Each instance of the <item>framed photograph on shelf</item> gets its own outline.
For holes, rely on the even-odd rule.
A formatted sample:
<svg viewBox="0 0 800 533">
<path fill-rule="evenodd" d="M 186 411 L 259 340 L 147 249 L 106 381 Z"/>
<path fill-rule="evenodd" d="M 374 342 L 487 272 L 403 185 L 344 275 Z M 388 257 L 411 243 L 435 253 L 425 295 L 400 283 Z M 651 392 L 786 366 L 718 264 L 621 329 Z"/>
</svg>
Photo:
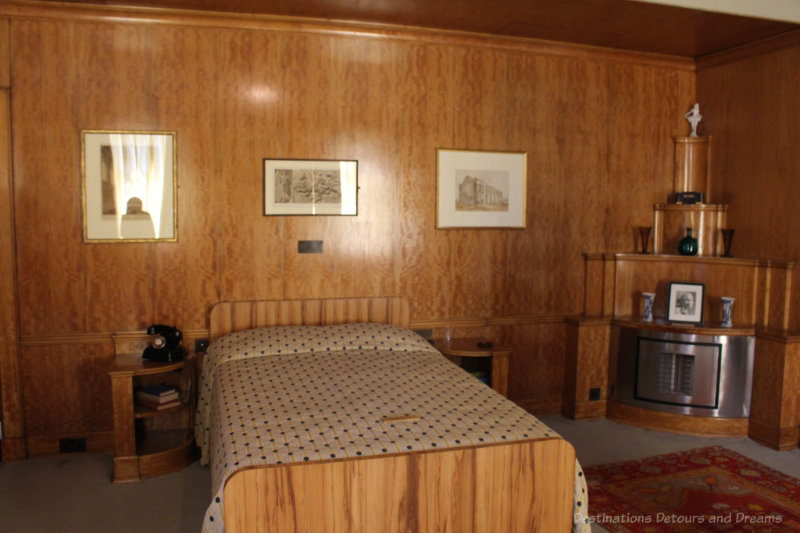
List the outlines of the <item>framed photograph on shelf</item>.
<svg viewBox="0 0 800 533">
<path fill-rule="evenodd" d="M 338 160 L 273 159 L 265 159 L 263 161 L 263 215 L 357 215 L 358 161 Z"/>
<path fill-rule="evenodd" d="M 526 172 L 526 152 L 505 152 L 437 149 L 437 228 L 525 228 Z"/>
<path fill-rule="evenodd" d="M 704 297 L 705 285 L 701 283 L 691 283 L 671 282 L 669 285 L 669 293 L 667 315 L 668 322 L 702 325 L 704 319 Z"/>
<path fill-rule="evenodd" d="M 144 242 L 177 240 L 176 159 L 175 132 L 100 130 L 83 130 L 81 134 L 82 207 L 83 211 L 83 242 Z"/>
</svg>

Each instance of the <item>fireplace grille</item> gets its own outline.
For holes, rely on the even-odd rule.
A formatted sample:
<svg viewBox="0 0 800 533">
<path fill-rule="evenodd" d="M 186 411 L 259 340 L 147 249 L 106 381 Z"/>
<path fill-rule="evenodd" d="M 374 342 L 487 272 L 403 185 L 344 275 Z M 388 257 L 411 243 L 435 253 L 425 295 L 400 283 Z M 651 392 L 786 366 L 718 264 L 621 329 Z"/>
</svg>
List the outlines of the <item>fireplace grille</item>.
<svg viewBox="0 0 800 533">
<path fill-rule="evenodd" d="M 694 356 L 671 353 L 661 353 L 659 363 L 658 388 L 659 392 L 666 393 L 680 393 L 688 395 L 693 395 Z"/>
<path fill-rule="evenodd" d="M 617 354 L 617 377 L 612 398 L 621 403 L 663 411 L 690 415 L 737 418 L 749 416 L 754 345 L 753 336 L 704 335 L 619 328 L 615 330 Z"/>
</svg>

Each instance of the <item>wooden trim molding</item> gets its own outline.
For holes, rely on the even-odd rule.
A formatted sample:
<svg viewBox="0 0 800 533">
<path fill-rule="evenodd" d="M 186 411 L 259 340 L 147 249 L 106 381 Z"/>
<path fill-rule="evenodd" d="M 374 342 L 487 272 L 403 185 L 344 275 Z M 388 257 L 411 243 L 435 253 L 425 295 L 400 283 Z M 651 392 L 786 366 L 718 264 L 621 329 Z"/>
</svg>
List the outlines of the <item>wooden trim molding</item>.
<svg viewBox="0 0 800 533">
<path fill-rule="evenodd" d="M 410 321 L 409 328 L 413 330 L 449 328 L 470 328 L 497 327 L 519 325 L 528 325 L 550 323 L 561 323 L 568 317 L 565 315 L 558 314 L 556 315 L 514 315 L 495 317 L 472 317 L 450 318 L 429 318 L 415 319 Z"/>
<path fill-rule="evenodd" d="M 98 344 L 135 343 L 148 340 L 149 336 L 143 331 L 136 331 L 132 332 L 92 332 L 45 336 L 27 336 L 20 339 L 20 346 L 36 346 L 59 345 L 67 344 L 71 345 L 90 344 Z M 184 341 L 184 345 L 189 349 L 192 345 L 188 343 L 195 339 L 208 338 L 209 334 L 209 329 L 191 329 L 189 330 L 182 330 Z"/>
<path fill-rule="evenodd" d="M 0 20 L 0 88 L 10 89 L 11 80 L 10 79 L 10 22 L 7 18 Z"/>
<path fill-rule="evenodd" d="M 488 319 L 477 317 L 462 317 L 458 318 L 439 318 L 419 319 L 410 321 L 409 325 L 409 329 L 418 330 L 448 328 L 478 328 L 487 326 Z"/>
<path fill-rule="evenodd" d="M 1 89 L 0 94 L 0 163 L 0 231 L 0 377 L 2 381 L 0 387 L 3 429 L 2 450 L 2 460 L 16 460 L 25 458 L 25 450 L 21 443 L 25 433 L 22 402 L 22 390 L 19 360 L 18 309 L 15 231 L 14 226 L 14 206 L 11 162 L 10 95 L 8 89 Z M 4 20 L 0 32 L 0 81 L 7 85 L 2 79 L 9 72 L 8 59 L 8 23 Z"/>
<path fill-rule="evenodd" d="M 551 323 L 559 323 L 565 321 L 568 317 L 564 315 L 512 315 L 512 316 L 480 318 L 476 317 L 416 319 L 409 322 L 408 327 L 413 330 L 434 329 L 450 327 L 455 328 L 474 328 L 498 326 L 529 325 Z M 136 344 L 149 339 L 145 331 L 131 331 L 129 332 L 94 332 L 38 336 L 27 336 L 20 339 L 20 346 L 42 346 L 67 344 L 71 345 L 90 344 Z M 188 329 L 182 331 L 185 345 L 188 350 L 195 339 L 209 338 L 211 332 L 207 329 Z"/>
<path fill-rule="evenodd" d="M 632 63 L 691 71 L 695 69 L 694 59 L 662 54 L 621 50 L 617 49 L 544 40 L 479 34 L 460 31 L 349 21 L 331 21 L 307 18 L 282 16 L 213 12 L 125 6 L 104 6 L 84 4 L 49 4 L 28 0 L 11 0 L 0 3 L 0 16 L 19 18 L 69 19 L 88 21 L 184 25 L 200 27 L 217 27 L 366 37 L 371 38 L 421 41 L 442 44 L 486 47 L 571 57 Z"/>
<path fill-rule="evenodd" d="M 738 47 L 719 52 L 698 58 L 696 62 L 696 70 L 698 71 L 718 66 L 727 63 L 749 58 L 762 54 L 800 44 L 800 30 L 795 30 Z"/>
</svg>

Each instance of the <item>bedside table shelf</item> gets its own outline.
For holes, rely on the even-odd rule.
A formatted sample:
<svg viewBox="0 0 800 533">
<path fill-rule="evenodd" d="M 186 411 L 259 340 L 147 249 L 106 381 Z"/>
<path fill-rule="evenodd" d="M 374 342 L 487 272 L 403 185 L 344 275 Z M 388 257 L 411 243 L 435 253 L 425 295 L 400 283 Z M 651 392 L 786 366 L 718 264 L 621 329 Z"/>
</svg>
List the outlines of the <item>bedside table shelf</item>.
<svg viewBox="0 0 800 533">
<path fill-rule="evenodd" d="M 136 404 L 134 400 L 134 418 L 136 419 L 153 417 L 158 416 L 185 408 L 187 404 L 182 403 L 174 406 L 159 410 L 154 409 L 140 404 Z"/>
<path fill-rule="evenodd" d="M 477 343 L 485 343 L 489 341 L 485 338 L 475 337 L 469 338 L 453 339 L 449 341 L 439 339 L 434 342 L 434 347 L 446 356 L 452 360 L 458 358 L 471 358 L 467 361 L 474 361 L 474 358 L 486 358 L 488 365 L 489 385 L 497 392 L 507 397 L 508 389 L 508 371 L 511 352 L 507 347 L 495 344 L 485 348 L 479 347 Z M 464 368 L 468 370 L 475 365 L 461 361 L 456 361 Z"/>
<path fill-rule="evenodd" d="M 179 470 L 194 461 L 196 457 L 193 434 L 194 396 L 194 358 L 172 363 L 161 363 L 144 360 L 137 354 L 123 354 L 117 356 L 109 374 L 111 381 L 114 422 L 114 445 L 113 478 L 115 482 L 139 480 Z M 134 391 L 143 386 L 162 382 L 174 386 L 184 398 L 182 403 L 160 410 L 137 404 L 134 397 Z"/>
<path fill-rule="evenodd" d="M 150 431 L 136 439 L 136 446 L 140 456 L 161 453 L 173 450 L 179 448 L 192 441 L 192 436 L 189 429 L 177 429 L 173 430 L 158 430 Z"/>
</svg>

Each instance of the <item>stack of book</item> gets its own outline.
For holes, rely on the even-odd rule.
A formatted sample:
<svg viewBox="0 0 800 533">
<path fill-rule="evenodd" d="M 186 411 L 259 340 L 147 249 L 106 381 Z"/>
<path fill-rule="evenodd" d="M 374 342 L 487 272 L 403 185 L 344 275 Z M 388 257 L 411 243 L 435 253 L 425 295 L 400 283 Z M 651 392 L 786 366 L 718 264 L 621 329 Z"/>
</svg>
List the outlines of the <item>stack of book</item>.
<svg viewBox="0 0 800 533">
<path fill-rule="evenodd" d="M 472 370 L 468 372 L 476 378 L 482 382 L 488 385 L 488 378 L 485 371 L 481 370 Z"/>
<path fill-rule="evenodd" d="M 155 410 L 161 410 L 180 405 L 180 396 L 178 390 L 174 387 L 166 385 L 152 385 L 143 387 L 135 391 L 135 395 L 136 403 Z"/>
</svg>

